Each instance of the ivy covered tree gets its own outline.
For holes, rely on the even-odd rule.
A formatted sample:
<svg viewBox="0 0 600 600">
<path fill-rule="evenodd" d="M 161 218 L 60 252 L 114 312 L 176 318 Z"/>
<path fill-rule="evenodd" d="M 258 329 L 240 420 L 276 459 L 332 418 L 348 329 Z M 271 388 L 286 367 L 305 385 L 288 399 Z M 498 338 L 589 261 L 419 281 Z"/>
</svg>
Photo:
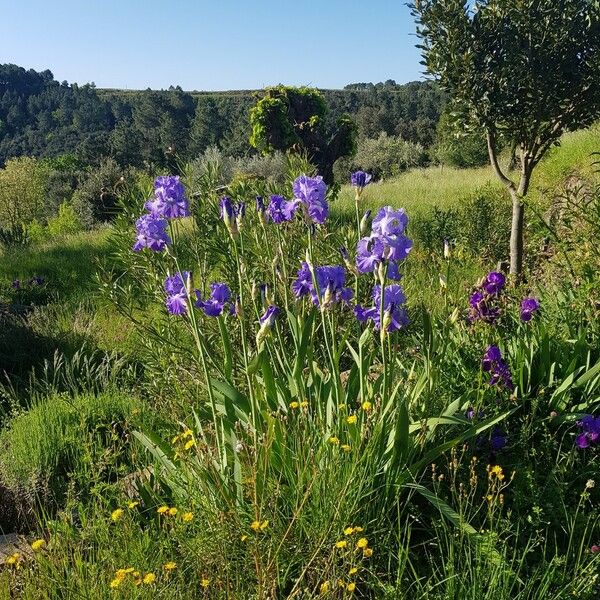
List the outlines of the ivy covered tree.
<svg viewBox="0 0 600 600">
<path fill-rule="evenodd" d="M 263 95 L 250 111 L 250 121 L 252 129 L 250 144 L 264 154 L 268 154 L 278 150 L 284 152 L 290 150 L 306 152 L 309 158 L 317 167 L 320 173 L 329 184 L 333 179 L 333 165 L 338 158 L 352 155 L 355 151 L 356 126 L 349 116 L 344 114 L 334 121 L 330 119 L 326 102 L 321 92 L 315 89 L 303 87 L 276 86 L 265 90 Z"/>
<path fill-rule="evenodd" d="M 497 176 L 511 195 L 513 204 L 510 250 L 510 273 L 518 276 L 522 272 L 523 254 L 524 207 L 534 169 L 548 150 L 558 142 L 564 132 L 588 126 L 600 116 L 600 0 L 479 0 L 475 3 L 463 0 L 415 0 L 412 5 L 427 71 L 438 79 L 450 100 L 452 110 L 463 124 L 474 123 L 485 132 L 490 162 Z M 497 141 L 500 136 L 511 146 L 517 148 L 518 176 L 508 175 L 499 165 Z"/>
</svg>

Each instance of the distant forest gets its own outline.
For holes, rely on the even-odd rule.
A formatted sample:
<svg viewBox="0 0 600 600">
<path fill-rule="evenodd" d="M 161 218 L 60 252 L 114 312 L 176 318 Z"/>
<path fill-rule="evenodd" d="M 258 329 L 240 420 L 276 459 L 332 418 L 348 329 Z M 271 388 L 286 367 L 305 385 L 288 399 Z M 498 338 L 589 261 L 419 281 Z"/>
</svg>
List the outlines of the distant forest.
<svg viewBox="0 0 600 600">
<path fill-rule="evenodd" d="M 83 164 L 97 164 L 102 158 L 111 157 L 122 166 L 159 168 L 169 166 L 174 159 L 187 160 L 200 154 L 210 146 L 217 146 L 227 155 L 235 157 L 246 156 L 255 152 L 248 143 L 250 132 L 248 111 L 260 95 L 260 91 L 204 92 L 185 92 L 179 86 L 160 91 L 149 90 L 139 91 L 97 89 L 93 84 L 81 85 L 56 81 L 50 70 L 38 72 L 10 64 L 0 65 L 0 166 L 14 156 L 54 157 L 73 153 Z M 429 148 L 435 140 L 437 126 L 444 103 L 443 94 L 433 82 L 416 82 L 400 85 L 389 79 L 384 83 L 357 83 L 348 85 L 342 90 L 322 90 L 328 103 L 332 121 L 344 113 L 350 114 L 358 126 L 359 138 L 375 138 L 382 132 Z"/>
</svg>

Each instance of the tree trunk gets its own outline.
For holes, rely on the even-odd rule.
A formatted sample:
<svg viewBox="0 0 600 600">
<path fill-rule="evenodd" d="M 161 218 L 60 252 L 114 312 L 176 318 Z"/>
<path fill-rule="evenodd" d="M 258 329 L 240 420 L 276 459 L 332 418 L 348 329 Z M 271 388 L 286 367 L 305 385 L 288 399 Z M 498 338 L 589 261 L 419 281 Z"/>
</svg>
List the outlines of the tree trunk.
<svg viewBox="0 0 600 600">
<path fill-rule="evenodd" d="M 509 190 L 512 200 L 512 218 L 510 242 L 510 274 L 518 278 L 522 274 L 523 260 L 523 250 L 524 246 L 523 242 L 524 234 L 524 205 L 521 197 L 514 188 Z"/>
</svg>

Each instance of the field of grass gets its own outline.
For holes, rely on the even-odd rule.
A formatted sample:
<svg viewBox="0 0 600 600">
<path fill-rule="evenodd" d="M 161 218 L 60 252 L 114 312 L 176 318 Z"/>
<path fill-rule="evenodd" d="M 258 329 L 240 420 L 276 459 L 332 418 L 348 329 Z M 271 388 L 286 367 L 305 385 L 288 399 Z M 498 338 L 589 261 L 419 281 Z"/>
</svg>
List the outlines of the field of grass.
<svg viewBox="0 0 600 600">
<path fill-rule="evenodd" d="M 21 547 L 0 554 L 0 598 L 105 600 L 109 598 L 183 600 L 193 599 L 360 598 L 412 600 L 596 599 L 600 594 L 600 448 L 584 416 L 594 415 L 600 428 L 600 260 L 594 245 L 600 233 L 600 188 L 582 213 L 566 214 L 559 233 L 542 254 L 530 241 L 525 279 L 490 291 L 480 282 L 506 253 L 506 206 L 489 169 L 429 168 L 369 186 L 364 193 L 364 207 L 404 206 L 412 219 L 407 231 L 416 245 L 400 267 L 402 290 L 380 269 L 362 275 L 346 264 L 342 281 L 325 270 L 302 275 L 303 259 L 316 267 L 341 264 L 340 246 L 346 245 L 353 265 L 357 251 L 353 190 L 344 186 L 327 223 L 313 230 L 300 218 L 289 224 L 262 223 L 249 207 L 240 231 L 219 219 L 219 199 L 206 181 L 187 188 L 190 197 L 202 197 L 184 223 L 171 220 L 169 252 L 131 251 L 140 197 L 124 198 L 125 210 L 113 226 L 0 254 L 0 368 L 9 376 L 0 383 L 0 531 L 19 530 Z M 541 165 L 533 186 L 537 201 L 548 202 L 574 174 L 595 189 L 590 154 L 600 148 L 596 129 L 568 135 Z M 529 297 L 540 302 L 530 321 L 523 318 L 521 302 Z M 476 286 L 486 299 L 476 310 L 468 302 Z M 387 288 L 382 305 L 374 300 L 374 282 Z M 26 282 L 38 275 L 45 283 L 13 288 L 14 279 Z M 181 314 L 168 314 L 166 300 L 184 308 Z M 528 236 L 545 235 L 532 219 Z M 442 255 L 444 237 L 452 239 L 449 256 Z M 166 278 L 189 270 L 185 283 Z M 300 269 L 299 279 L 294 296 L 290 286 Z"/>
</svg>

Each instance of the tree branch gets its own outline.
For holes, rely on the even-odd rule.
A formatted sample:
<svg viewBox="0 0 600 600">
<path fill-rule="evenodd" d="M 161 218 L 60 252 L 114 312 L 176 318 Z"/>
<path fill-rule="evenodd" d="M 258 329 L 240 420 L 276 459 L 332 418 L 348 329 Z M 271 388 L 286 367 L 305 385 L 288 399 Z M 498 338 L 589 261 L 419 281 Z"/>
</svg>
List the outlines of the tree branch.
<svg viewBox="0 0 600 600">
<path fill-rule="evenodd" d="M 495 132 L 491 129 L 487 129 L 486 134 L 489 156 L 491 165 L 496 175 L 507 188 L 512 191 L 516 191 L 516 187 L 513 181 L 504 174 L 499 164 L 496 149 L 496 145 Z"/>
</svg>

